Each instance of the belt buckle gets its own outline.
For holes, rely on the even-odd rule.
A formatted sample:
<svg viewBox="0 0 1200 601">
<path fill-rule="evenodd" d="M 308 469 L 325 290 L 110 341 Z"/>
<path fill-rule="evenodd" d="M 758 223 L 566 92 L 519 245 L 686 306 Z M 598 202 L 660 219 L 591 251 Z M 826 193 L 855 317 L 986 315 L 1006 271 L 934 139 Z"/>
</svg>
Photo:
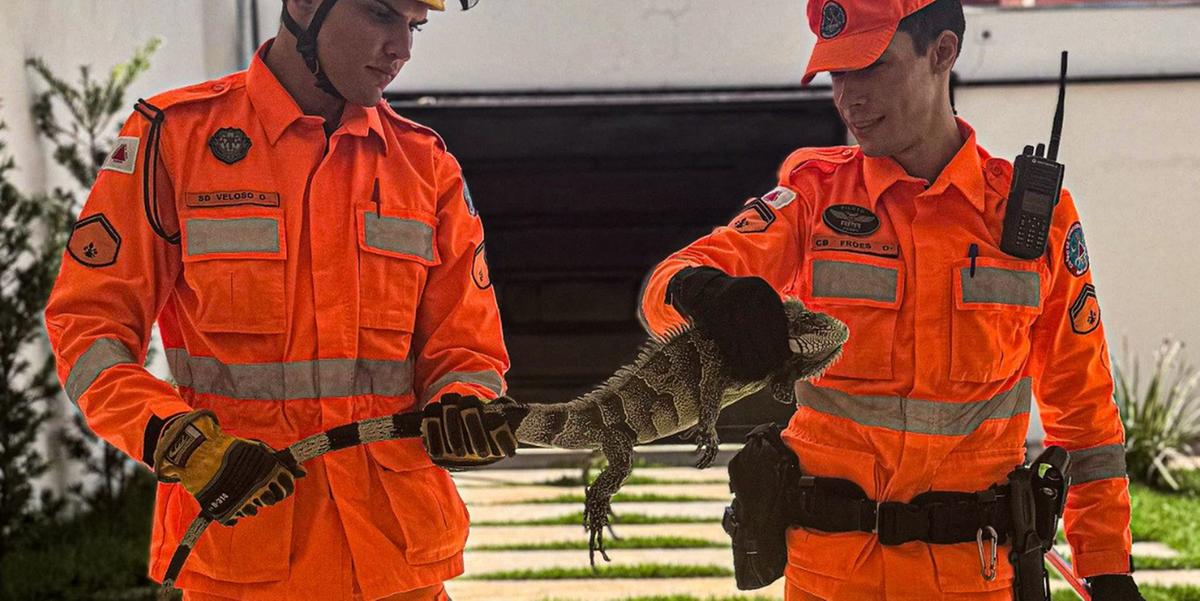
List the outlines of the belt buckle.
<svg viewBox="0 0 1200 601">
<path fill-rule="evenodd" d="M 878 536 L 880 544 L 887 546 L 893 546 L 901 544 L 907 541 L 897 540 L 896 527 L 896 508 L 903 504 L 892 501 L 888 502 L 880 502 L 875 504 L 875 517 L 874 532 Z"/>
</svg>

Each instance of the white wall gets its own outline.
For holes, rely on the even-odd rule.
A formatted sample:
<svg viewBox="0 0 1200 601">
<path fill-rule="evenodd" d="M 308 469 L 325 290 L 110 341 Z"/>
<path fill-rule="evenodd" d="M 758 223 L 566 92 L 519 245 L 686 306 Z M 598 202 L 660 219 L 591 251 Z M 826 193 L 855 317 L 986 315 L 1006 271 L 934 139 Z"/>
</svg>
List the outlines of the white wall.
<svg viewBox="0 0 1200 601">
<path fill-rule="evenodd" d="M 653 88 L 798 86 L 815 38 L 807 26 L 804 0 L 759 0 L 737 3 L 726 0 L 483 0 L 467 14 L 454 10 L 431 16 L 429 27 L 418 36 L 413 59 L 391 91 L 513 91 Z M 1059 49 L 1072 50 L 1072 73 L 1078 76 L 1200 74 L 1200 5 L 1147 8 L 1116 7 L 1039 10 L 970 9 L 961 74 L 968 80 L 1057 76 Z M 277 24 L 276 9 L 263 10 Z M 271 0 L 260 0 L 260 4 L 278 6 Z M 827 83 L 827 76 L 820 76 L 815 83 Z"/>
<path fill-rule="evenodd" d="M 1200 256 L 1200 239 L 1195 224 L 1200 223 L 1200 146 L 1200 80 L 1173 82 L 1081 85 L 1068 88 L 1066 118 L 1060 160 L 1067 165 L 1066 183 L 1077 202 L 1091 256 L 1098 295 L 1112 351 L 1120 356 L 1123 339 L 1147 361 L 1163 336 L 1174 336 L 1190 344 L 1192 363 L 1200 365 Z M 1025 145 L 1048 140 L 1057 94 L 1056 86 L 1011 86 L 961 89 L 957 102 L 960 114 L 974 125 L 989 152 L 1012 159 Z"/>
</svg>

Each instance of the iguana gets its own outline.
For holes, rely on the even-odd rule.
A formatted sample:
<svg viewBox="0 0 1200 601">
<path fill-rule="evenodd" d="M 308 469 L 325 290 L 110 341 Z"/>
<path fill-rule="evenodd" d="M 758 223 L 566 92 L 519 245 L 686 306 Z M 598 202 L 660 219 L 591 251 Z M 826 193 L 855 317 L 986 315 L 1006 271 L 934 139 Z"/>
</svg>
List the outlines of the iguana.
<svg viewBox="0 0 1200 601">
<path fill-rule="evenodd" d="M 706 468 L 719 452 L 716 424 L 721 409 L 769 386 L 776 401 L 793 404 L 795 381 L 817 377 L 837 359 L 849 334 L 846 325 L 831 316 L 807 310 L 801 300 L 787 299 L 784 304 L 791 354 L 784 366 L 761 381 L 737 382 L 723 369 L 716 343 L 691 326 L 681 327 L 645 344 L 632 364 L 622 368 L 601 386 L 569 403 L 520 405 L 521 411 L 527 410 L 515 434 L 521 443 L 572 449 L 599 449 L 609 463 L 586 492 L 584 525 L 589 533 L 589 556 L 593 564 L 596 550 L 608 561 L 603 539 L 613 496 L 631 472 L 634 445 L 650 442 L 693 428 L 699 456 L 695 467 Z"/>
</svg>

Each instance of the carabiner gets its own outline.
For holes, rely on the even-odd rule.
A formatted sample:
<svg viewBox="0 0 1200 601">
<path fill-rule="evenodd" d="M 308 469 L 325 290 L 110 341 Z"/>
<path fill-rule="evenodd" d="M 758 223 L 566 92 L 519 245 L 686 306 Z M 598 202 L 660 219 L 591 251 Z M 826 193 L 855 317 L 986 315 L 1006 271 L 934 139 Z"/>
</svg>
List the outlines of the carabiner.
<svg viewBox="0 0 1200 601">
<path fill-rule="evenodd" d="M 977 545 L 981 569 L 981 574 L 985 581 L 990 582 L 996 579 L 997 573 L 998 535 L 994 528 L 990 526 L 986 526 L 977 530 Z M 990 559 L 985 553 L 984 548 L 984 537 L 985 531 L 989 538 L 991 543 Z"/>
</svg>

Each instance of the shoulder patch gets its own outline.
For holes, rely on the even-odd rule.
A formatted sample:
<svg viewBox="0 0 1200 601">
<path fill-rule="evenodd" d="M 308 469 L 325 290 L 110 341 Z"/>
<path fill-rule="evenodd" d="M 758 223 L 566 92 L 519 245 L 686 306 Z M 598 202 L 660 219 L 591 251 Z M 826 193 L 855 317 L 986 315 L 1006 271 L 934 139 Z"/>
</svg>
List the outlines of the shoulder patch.
<svg viewBox="0 0 1200 601">
<path fill-rule="evenodd" d="M 1090 263 L 1082 228 L 1081 223 L 1077 221 L 1070 226 L 1064 242 L 1063 256 L 1066 267 L 1071 274 L 1080 278 L 1090 270 Z"/>
<path fill-rule="evenodd" d="M 1070 308 L 1069 313 L 1072 323 L 1072 329 L 1077 334 L 1084 335 L 1093 331 L 1100 326 L 1100 310 L 1094 286 L 1089 282 L 1080 291 Z"/>
<path fill-rule="evenodd" d="M 68 254 L 74 259 L 85 266 L 93 268 L 105 267 L 115 263 L 120 249 L 121 239 L 118 233 L 105 216 L 101 213 L 86 218 L 78 221 L 73 229 L 67 245 Z"/>
<path fill-rule="evenodd" d="M 477 211 L 475 206 L 468 186 L 464 178 L 463 185 L 463 195 L 468 213 L 473 217 L 477 216 Z"/>
<path fill-rule="evenodd" d="M 762 201 L 776 209 L 782 209 L 790 204 L 796 199 L 797 195 L 795 192 L 785 187 L 779 186 L 761 197 Z"/>
<path fill-rule="evenodd" d="M 474 254 L 472 268 L 472 278 L 476 286 L 481 289 L 486 289 L 491 287 L 490 273 L 486 258 L 485 244 L 481 241 Z"/>
<path fill-rule="evenodd" d="M 730 227 L 739 232 L 746 234 L 765 232 L 775 221 L 777 216 L 763 199 L 756 198 L 751 200 L 733 220 Z"/>
<path fill-rule="evenodd" d="M 105 159 L 99 170 L 109 170 L 132 175 L 135 169 L 139 150 L 140 138 L 133 136 L 121 136 L 116 139 L 113 149 Z"/>
</svg>

